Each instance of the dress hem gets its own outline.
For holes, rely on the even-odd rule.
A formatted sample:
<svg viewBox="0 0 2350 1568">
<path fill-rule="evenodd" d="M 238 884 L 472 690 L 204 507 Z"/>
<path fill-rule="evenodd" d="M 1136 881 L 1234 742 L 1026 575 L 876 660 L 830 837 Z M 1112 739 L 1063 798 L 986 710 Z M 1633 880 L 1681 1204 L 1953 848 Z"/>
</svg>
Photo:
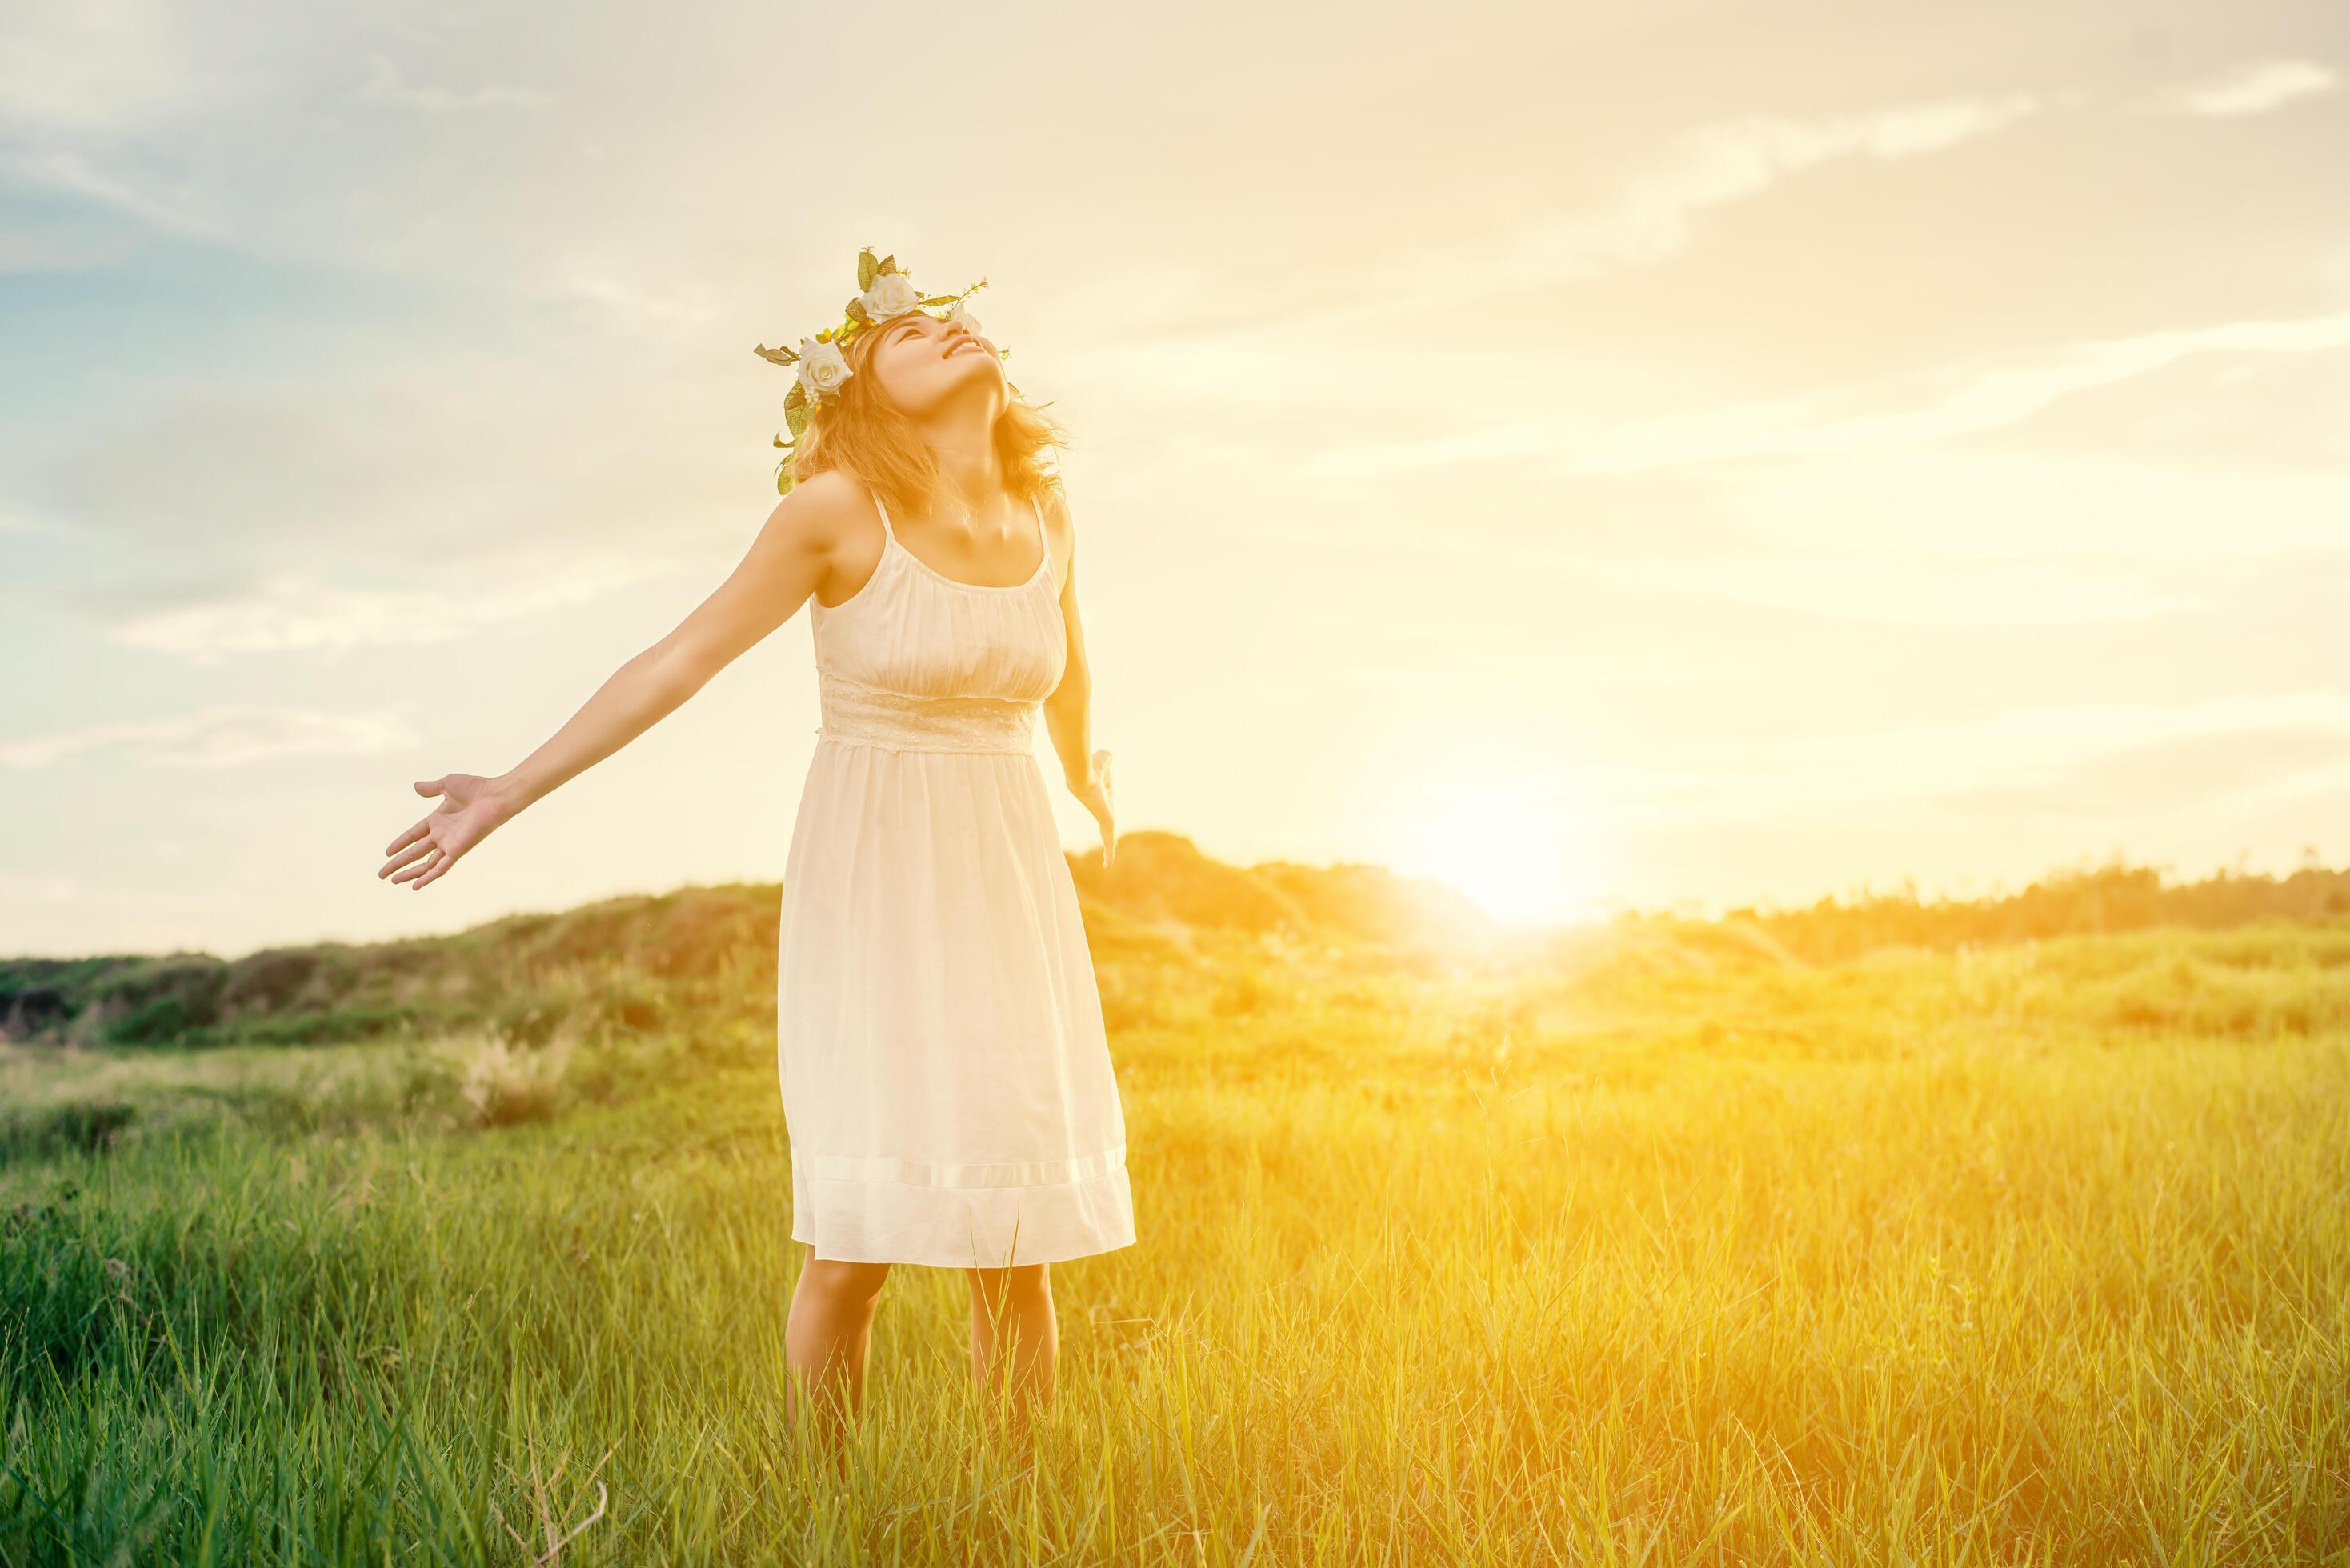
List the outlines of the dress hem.
<svg viewBox="0 0 2350 1568">
<path fill-rule="evenodd" d="M 901 1264 L 909 1266 L 960 1269 L 1005 1267 L 1000 1263 L 975 1263 L 968 1258 L 959 1257 L 951 1261 L 935 1257 L 885 1256 L 860 1254 L 853 1255 L 840 1251 L 825 1252 L 819 1249 L 811 1261 Z M 1024 1251 L 1012 1266 L 1022 1267 L 1045 1263 L 1069 1262 L 1087 1257 L 1103 1255 L 1137 1244 L 1133 1237 L 1105 1243 L 1087 1243 L 1066 1250 L 1049 1249 L 1035 1254 Z M 815 1248 L 820 1245 L 795 1231 L 790 1240 Z"/>
<path fill-rule="evenodd" d="M 1102 1173 L 1074 1180 L 1018 1186 L 955 1187 L 816 1176 L 800 1162 L 793 1162 L 791 1240 L 813 1247 L 819 1261 L 906 1263 L 941 1268 L 997 1268 L 1066 1261 L 1122 1249 L 1135 1243 L 1128 1174 L 1122 1160 Z"/>
</svg>

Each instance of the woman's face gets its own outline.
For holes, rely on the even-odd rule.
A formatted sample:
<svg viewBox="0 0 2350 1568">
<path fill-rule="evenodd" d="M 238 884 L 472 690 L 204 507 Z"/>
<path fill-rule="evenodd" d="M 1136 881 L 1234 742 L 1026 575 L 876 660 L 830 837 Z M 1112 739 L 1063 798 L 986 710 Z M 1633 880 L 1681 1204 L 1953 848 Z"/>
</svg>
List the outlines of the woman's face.
<svg viewBox="0 0 2350 1568">
<path fill-rule="evenodd" d="M 971 333 L 963 324 L 945 322 L 919 308 L 890 318 L 879 327 L 866 366 L 878 389 L 902 412 L 918 421 L 964 400 L 975 401 L 991 416 L 1001 412 L 1009 394 L 1003 369 L 992 343 Z"/>
</svg>

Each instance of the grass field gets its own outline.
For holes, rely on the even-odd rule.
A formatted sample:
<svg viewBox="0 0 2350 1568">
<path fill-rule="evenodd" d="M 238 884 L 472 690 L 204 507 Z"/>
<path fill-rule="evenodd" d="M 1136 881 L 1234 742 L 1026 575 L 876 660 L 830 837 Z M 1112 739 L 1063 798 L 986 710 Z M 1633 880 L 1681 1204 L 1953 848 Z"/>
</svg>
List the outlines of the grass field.
<svg viewBox="0 0 2350 1568">
<path fill-rule="evenodd" d="M 484 1026 L 328 1045 L 0 1046 L 0 1563 L 526 1563 L 604 1502 L 561 1563 L 2350 1563 L 2350 920 L 1880 951 L 1839 962 L 1625 934 L 1536 967 L 1448 971 L 1234 944 L 1182 961 L 1104 951 L 1101 974 L 1129 1128 L 1139 1244 L 1053 1268 L 1062 1333 L 1059 1407 L 1028 1461 L 991 1444 L 970 1392 L 965 1287 L 958 1273 L 901 1267 L 886 1293 L 848 1481 L 831 1480 L 785 1417 L 782 1323 L 796 1268 L 769 1013 L 665 1006 L 516 1035 Z"/>
</svg>

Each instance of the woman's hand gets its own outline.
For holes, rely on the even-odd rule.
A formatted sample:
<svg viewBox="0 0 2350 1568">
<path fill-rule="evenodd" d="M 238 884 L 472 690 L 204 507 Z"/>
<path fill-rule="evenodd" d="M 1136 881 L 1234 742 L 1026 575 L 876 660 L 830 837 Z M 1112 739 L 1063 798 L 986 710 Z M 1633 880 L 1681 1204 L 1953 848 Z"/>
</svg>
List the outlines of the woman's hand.
<svg viewBox="0 0 2350 1568">
<path fill-rule="evenodd" d="M 1116 833 L 1110 772 L 1111 753 L 1107 748 L 1092 753 L 1092 774 L 1087 780 L 1070 783 L 1071 791 L 1093 815 L 1099 826 L 1102 843 L 1102 865 L 1106 870 L 1110 867 L 1114 852 Z"/>
<path fill-rule="evenodd" d="M 517 807 L 499 788 L 496 780 L 466 774 L 452 774 L 436 780 L 418 781 L 414 786 L 421 795 L 442 797 L 441 805 L 392 842 L 386 853 L 391 856 L 378 875 L 421 888 L 446 872 L 461 857 L 514 815 Z"/>
</svg>

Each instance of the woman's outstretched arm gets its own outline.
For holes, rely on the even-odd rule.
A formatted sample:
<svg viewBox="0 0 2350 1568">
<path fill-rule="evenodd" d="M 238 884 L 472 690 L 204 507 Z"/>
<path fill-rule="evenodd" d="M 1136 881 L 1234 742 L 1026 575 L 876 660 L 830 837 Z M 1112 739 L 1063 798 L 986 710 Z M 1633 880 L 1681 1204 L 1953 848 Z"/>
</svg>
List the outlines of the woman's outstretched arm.
<svg viewBox="0 0 2350 1568">
<path fill-rule="evenodd" d="M 846 483 L 826 473 L 795 487 L 779 502 L 733 573 L 671 631 L 619 667 L 559 730 L 512 770 L 495 776 L 453 774 L 415 783 L 419 794 L 440 797 L 440 805 L 392 841 L 379 877 L 421 888 L 439 877 L 504 821 L 632 741 L 697 692 L 712 676 L 795 614 L 827 574 L 847 511 L 842 497 Z"/>
</svg>

